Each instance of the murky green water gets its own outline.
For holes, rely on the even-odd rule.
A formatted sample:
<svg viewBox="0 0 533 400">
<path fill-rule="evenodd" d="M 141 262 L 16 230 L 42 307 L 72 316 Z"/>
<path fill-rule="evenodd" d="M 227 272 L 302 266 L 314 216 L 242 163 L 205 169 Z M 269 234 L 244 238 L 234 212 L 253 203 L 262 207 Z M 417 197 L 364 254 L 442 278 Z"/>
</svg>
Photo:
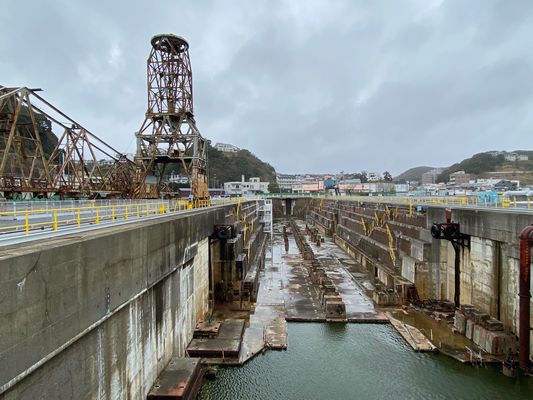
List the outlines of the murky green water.
<svg viewBox="0 0 533 400">
<path fill-rule="evenodd" d="M 389 326 L 377 325 L 290 323 L 289 328 L 289 347 L 287 351 L 279 352 L 271 351 L 258 356 L 243 367 L 220 368 L 216 380 L 206 380 L 197 398 L 204 399 L 393 399 L 533 399 L 533 378 L 515 381 L 505 377 L 496 368 L 488 367 L 476 368 L 465 366 L 443 355 L 413 353 Z"/>
</svg>

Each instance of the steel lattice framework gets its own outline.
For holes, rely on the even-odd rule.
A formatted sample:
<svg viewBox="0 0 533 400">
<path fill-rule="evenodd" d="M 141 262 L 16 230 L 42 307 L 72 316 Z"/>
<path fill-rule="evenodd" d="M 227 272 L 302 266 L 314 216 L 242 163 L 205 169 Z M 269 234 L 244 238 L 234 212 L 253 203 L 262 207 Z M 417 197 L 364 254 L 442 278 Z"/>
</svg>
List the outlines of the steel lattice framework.
<svg viewBox="0 0 533 400">
<path fill-rule="evenodd" d="M 7 199 L 20 198 L 48 197 L 54 195 L 77 198 L 82 197 L 96 198 L 102 196 L 131 197 L 134 172 L 133 162 L 107 144 L 36 93 L 37 89 L 19 88 L 8 88 L 0 86 L 0 196 Z M 63 131 L 59 139 L 54 135 L 53 129 Z M 44 148 L 43 138 L 47 138 L 48 152 Z M 53 137 L 54 143 L 49 142 Z"/>
<path fill-rule="evenodd" d="M 204 200 L 208 198 L 207 174 L 207 143 L 196 126 L 193 111 L 192 73 L 188 49 L 189 45 L 185 39 L 171 34 L 161 34 L 153 37 L 151 41 L 152 48 L 147 63 L 148 107 L 145 120 L 137 134 L 137 144 L 135 186 L 135 197 L 160 197 L 162 190 L 166 167 L 171 163 L 178 163 L 189 180 L 192 194 L 195 200 Z"/>
</svg>

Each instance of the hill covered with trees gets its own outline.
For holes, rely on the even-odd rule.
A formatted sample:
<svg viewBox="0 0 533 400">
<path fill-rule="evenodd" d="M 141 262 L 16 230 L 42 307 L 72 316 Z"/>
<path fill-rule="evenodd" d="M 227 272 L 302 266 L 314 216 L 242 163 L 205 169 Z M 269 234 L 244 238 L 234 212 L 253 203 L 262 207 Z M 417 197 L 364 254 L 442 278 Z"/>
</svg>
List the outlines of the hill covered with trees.
<svg viewBox="0 0 533 400">
<path fill-rule="evenodd" d="M 407 170 L 393 179 L 396 181 L 416 181 L 421 182 L 421 178 L 424 173 L 434 169 L 434 167 L 424 166 L 420 166 L 418 167 L 414 167 Z"/>
<path fill-rule="evenodd" d="M 261 160 L 248 150 L 242 149 L 237 152 L 232 153 L 220 151 L 208 144 L 208 155 L 209 181 L 211 187 L 220 187 L 224 182 L 235 181 L 240 181 L 243 174 L 247 180 L 251 177 L 258 177 L 265 182 L 272 182 L 276 180 L 276 173 L 274 168 L 269 164 Z"/>
<path fill-rule="evenodd" d="M 479 153 L 447 168 L 437 177 L 437 182 L 448 182 L 450 174 L 459 171 L 463 171 L 478 178 L 489 178 L 516 179 L 520 180 L 522 184 L 528 184 L 533 183 L 533 151 L 518 150 L 512 153 L 528 156 L 529 160 L 513 161 L 506 160 L 505 155 L 501 152 L 489 152 Z"/>
</svg>

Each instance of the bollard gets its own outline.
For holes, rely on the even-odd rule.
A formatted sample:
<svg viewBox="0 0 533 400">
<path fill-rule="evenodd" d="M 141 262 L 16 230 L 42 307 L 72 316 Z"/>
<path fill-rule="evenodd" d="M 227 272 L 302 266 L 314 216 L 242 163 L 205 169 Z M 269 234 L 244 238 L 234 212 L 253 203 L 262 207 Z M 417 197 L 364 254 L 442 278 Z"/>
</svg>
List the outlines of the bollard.
<svg viewBox="0 0 533 400">
<path fill-rule="evenodd" d="M 52 229 L 55 231 L 57 231 L 58 227 L 57 214 L 57 209 L 54 209 L 53 212 L 53 222 Z"/>
</svg>

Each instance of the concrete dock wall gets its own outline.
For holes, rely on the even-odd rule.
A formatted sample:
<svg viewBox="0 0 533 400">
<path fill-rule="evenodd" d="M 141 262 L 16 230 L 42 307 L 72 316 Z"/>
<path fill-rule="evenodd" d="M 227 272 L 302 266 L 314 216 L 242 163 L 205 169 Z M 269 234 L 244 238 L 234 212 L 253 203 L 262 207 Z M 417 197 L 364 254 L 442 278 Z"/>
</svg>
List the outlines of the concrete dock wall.
<svg viewBox="0 0 533 400">
<path fill-rule="evenodd" d="M 183 355 L 197 319 L 205 317 L 208 310 L 209 281 L 208 240 L 215 224 L 225 223 L 231 216 L 232 206 L 227 206 L 149 221 L 46 240 L 0 250 L 0 400 L 33 398 L 76 399 L 143 399 L 158 375 L 173 355 Z"/>
<path fill-rule="evenodd" d="M 332 235 L 337 243 L 357 260 L 375 280 L 376 286 L 387 292 L 413 283 L 421 299 L 436 299 L 453 301 L 455 288 L 454 250 L 448 241 L 432 239 L 429 229 L 433 223 L 445 222 L 445 207 L 429 206 L 417 211 L 409 208 L 390 204 L 358 203 L 351 201 L 332 201 L 310 200 L 308 217 L 321 228 L 323 233 Z M 470 236 L 470 246 L 461 250 L 460 279 L 460 300 L 462 304 L 470 304 L 502 321 L 507 332 L 518 334 L 518 284 L 519 268 L 518 235 L 522 228 L 533 223 L 533 213 L 507 210 L 479 210 L 464 208 L 452 208 L 452 220 L 461 224 L 461 232 Z M 401 299 L 405 292 L 395 297 Z"/>
<path fill-rule="evenodd" d="M 527 213 L 480 210 L 454 209 L 452 213 L 453 219 L 461 224 L 461 232 L 470 235 L 470 249 L 466 249 L 461 252 L 461 303 L 474 305 L 479 309 L 502 321 L 511 332 L 518 333 L 519 267 L 518 234 L 524 227 L 533 223 L 533 214 Z M 427 294 L 430 297 L 453 300 L 454 292 L 454 252 L 451 245 L 446 241 L 438 241 L 434 240 L 432 245 L 440 255 L 440 272 L 437 283 L 431 285 L 435 291 Z M 428 226 L 433 222 L 440 222 L 444 220 L 444 209 L 431 208 L 427 210 Z"/>
</svg>

